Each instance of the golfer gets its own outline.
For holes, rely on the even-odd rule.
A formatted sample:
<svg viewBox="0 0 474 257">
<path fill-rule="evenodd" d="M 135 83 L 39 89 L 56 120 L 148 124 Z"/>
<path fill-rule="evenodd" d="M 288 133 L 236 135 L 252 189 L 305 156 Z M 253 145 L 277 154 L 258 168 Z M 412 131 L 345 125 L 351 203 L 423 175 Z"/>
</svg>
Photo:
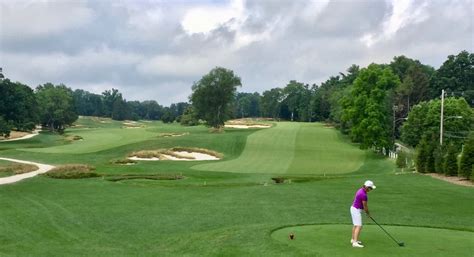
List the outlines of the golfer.
<svg viewBox="0 0 474 257">
<path fill-rule="evenodd" d="M 352 206 L 350 207 L 350 211 L 352 218 L 353 226 L 352 233 L 352 237 L 351 241 L 352 247 L 364 247 L 359 239 L 360 232 L 362 228 L 362 216 L 361 214 L 363 210 L 370 218 L 370 213 L 368 207 L 368 200 L 367 193 L 376 188 L 373 182 L 367 179 L 362 187 L 356 192 Z"/>
</svg>

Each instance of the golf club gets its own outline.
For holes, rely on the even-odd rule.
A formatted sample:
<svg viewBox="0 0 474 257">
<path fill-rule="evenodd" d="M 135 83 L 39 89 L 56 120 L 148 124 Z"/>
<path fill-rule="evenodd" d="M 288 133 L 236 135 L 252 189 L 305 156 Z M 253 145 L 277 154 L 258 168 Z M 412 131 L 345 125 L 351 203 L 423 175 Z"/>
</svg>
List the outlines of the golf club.
<svg viewBox="0 0 474 257">
<path fill-rule="evenodd" d="M 372 221 L 378 225 L 387 235 L 401 247 L 403 247 L 405 245 L 404 242 L 399 242 L 392 236 L 378 223 L 370 216 L 369 217 L 371 220 L 372 218 Z"/>
</svg>

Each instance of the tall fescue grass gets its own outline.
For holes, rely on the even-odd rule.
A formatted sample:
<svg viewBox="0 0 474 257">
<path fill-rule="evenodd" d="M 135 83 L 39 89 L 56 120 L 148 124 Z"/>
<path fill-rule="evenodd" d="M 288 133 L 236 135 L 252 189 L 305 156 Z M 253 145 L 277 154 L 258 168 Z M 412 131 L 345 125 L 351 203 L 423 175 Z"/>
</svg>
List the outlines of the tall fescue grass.
<svg viewBox="0 0 474 257">
<path fill-rule="evenodd" d="M 62 165 L 55 168 L 51 170 L 44 174 L 46 176 L 51 178 L 62 179 L 75 179 L 88 178 L 97 177 L 101 176 L 99 174 L 95 172 L 95 167 L 89 165 L 79 164 L 69 164 L 67 165 Z"/>
<path fill-rule="evenodd" d="M 5 173 L 14 175 L 26 173 L 34 171 L 38 169 L 39 168 L 35 165 L 29 164 L 15 163 L 10 164 L 5 166 L 0 166 L 0 173 Z"/>
</svg>

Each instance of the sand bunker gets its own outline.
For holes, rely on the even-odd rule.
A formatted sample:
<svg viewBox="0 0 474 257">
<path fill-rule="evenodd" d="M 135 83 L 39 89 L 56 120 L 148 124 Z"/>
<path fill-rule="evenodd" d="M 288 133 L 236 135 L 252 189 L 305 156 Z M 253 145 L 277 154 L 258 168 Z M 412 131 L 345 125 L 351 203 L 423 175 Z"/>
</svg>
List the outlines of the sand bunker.
<svg viewBox="0 0 474 257">
<path fill-rule="evenodd" d="M 228 124 L 224 126 L 226 127 L 224 128 L 234 128 L 241 129 L 258 128 L 269 128 L 272 126 L 270 125 L 244 125 L 232 124 Z"/>
<path fill-rule="evenodd" d="M 161 133 L 160 132 L 159 137 L 176 137 L 188 135 L 190 134 L 187 132 L 185 133 Z"/>
<path fill-rule="evenodd" d="M 10 137 L 7 139 L 3 139 L 3 137 L 0 137 L 0 142 L 5 142 L 22 140 L 31 138 L 38 135 L 39 134 L 39 130 L 34 130 L 33 133 L 21 132 L 17 132 L 15 131 L 11 132 Z"/>
<path fill-rule="evenodd" d="M 221 160 L 222 154 L 212 151 L 204 149 L 196 148 L 187 149 L 185 148 L 173 148 L 171 149 L 147 150 L 131 153 L 127 159 L 138 161 L 156 161 L 160 160 L 183 161 L 200 161 L 217 160 Z"/>
</svg>

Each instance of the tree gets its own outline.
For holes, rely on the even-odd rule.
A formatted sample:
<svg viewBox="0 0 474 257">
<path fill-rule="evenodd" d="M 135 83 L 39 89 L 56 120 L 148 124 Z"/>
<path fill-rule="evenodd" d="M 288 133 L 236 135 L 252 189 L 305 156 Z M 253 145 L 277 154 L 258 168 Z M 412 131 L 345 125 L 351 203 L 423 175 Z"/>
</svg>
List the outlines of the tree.
<svg viewBox="0 0 474 257">
<path fill-rule="evenodd" d="M 444 172 L 444 159 L 445 151 L 443 147 L 438 144 L 437 145 L 433 153 L 434 159 L 434 171 L 437 173 L 443 174 Z"/>
<path fill-rule="evenodd" d="M 380 151 L 384 148 L 388 149 L 392 147 L 392 135 L 390 91 L 400 83 L 398 77 L 391 72 L 390 68 L 375 64 L 371 64 L 366 68 L 362 69 L 359 74 L 352 87 L 350 98 L 346 99 L 342 118 L 345 122 L 350 123 L 350 135 L 353 141 L 361 143 L 361 148 L 365 148 L 374 147 Z"/>
<path fill-rule="evenodd" d="M 52 131 L 57 131 L 62 133 L 67 125 L 70 125 L 77 120 L 78 116 L 75 111 L 71 89 L 62 84 L 56 86 L 50 83 L 38 86 L 36 89 L 36 95 L 39 106 L 41 125 L 48 127 Z"/>
<path fill-rule="evenodd" d="M 233 71 L 220 67 L 216 67 L 198 81 L 192 87 L 193 92 L 190 98 L 199 118 L 203 119 L 207 125 L 218 129 L 224 126 L 224 122 L 229 119 L 231 112 L 230 104 L 231 104 L 236 92 L 237 87 L 241 85 L 241 79 L 235 75 Z"/>
<path fill-rule="evenodd" d="M 124 120 L 129 119 L 131 118 L 129 106 L 127 104 L 126 100 L 122 98 L 121 94 L 115 98 L 113 103 L 112 108 L 111 118 L 114 120 Z"/>
<path fill-rule="evenodd" d="M 430 135 L 435 134 L 439 136 L 440 130 L 440 123 L 441 101 L 438 99 L 427 102 L 422 102 L 418 105 L 414 106 L 402 128 L 402 141 L 414 147 L 424 135 Z M 467 136 L 467 132 L 471 130 L 471 127 L 474 122 L 474 112 L 463 98 L 449 97 L 445 99 L 444 106 L 444 137 L 447 143 L 451 140 L 459 145 L 463 142 L 460 138 Z"/>
<path fill-rule="evenodd" d="M 165 107 L 162 114 L 161 119 L 163 123 L 173 123 L 175 119 L 172 112 L 169 107 Z"/>
<path fill-rule="evenodd" d="M 7 79 L 3 80 L 0 80 L 0 114 L 6 123 L 10 125 L 11 129 L 15 129 L 21 131 L 30 131 L 34 129 L 39 120 L 38 113 L 38 105 L 33 90 L 28 86 L 18 82 L 14 83 Z"/>
<path fill-rule="evenodd" d="M 458 154 L 457 147 L 455 147 L 453 143 L 451 143 L 448 145 L 446 158 L 444 164 L 444 170 L 446 175 L 449 176 L 456 176 L 458 173 L 458 167 L 457 156 Z"/>
<path fill-rule="evenodd" d="M 268 117 L 270 117 L 276 119 L 280 117 L 281 105 L 281 104 L 283 100 L 283 93 L 281 88 L 274 88 L 263 92 L 261 102 L 263 116 Z"/>
<path fill-rule="evenodd" d="M 400 168 L 406 168 L 407 166 L 407 159 L 408 157 L 406 152 L 404 151 L 399 151 L 397 156 L 396 163 L 397 167 Z"/>
<path fill-rule="evenodd" d="M 107 117 L 112 117 L 113 107 L 114 109 L 114 104 L 118 98 L 122 98 L 122 94 L 116 89 L 112 88 L 111 90 L 105 90 L 102 94 L 102 99 L 104 107 L 104 115 Z"/>
<path fill-rule="evenodd" d="M 457 55 L 449 55 L 448 58 L 434 74 L 431 80 L 431 97 L 434 98 L 440 96 L 442 88 L 446 90 L 448 95 L 452 94 L 456 96 L 463 96 L 472 108 L 474 105 L 474 54 L 466 51 L 462 51 Z"/>
<path fill-rule="evenodd" d="M 460 161 L 459 170 L 459 175 L 465 178 L 469 179 L 472 174 L 472 172 L 474 164 L 474 132 L 471 132 L 468 137 L 465 141 Z"/>
<path fill-rule="evenodd" d="M 426 138 L 427 137 L 423 137 L 417 147 L 416 161 L 415 162 L 416 166 L 416 170 L 420 173 L 425 173 L 427 172 L 426 167 L 426 162 L 429 154 L 431 154 L 428 151 L 428 144 Z"/>
<path fill-rule="evenodd" d="M 5 137 L 9 137 L 11 130 L 13 127 L 10 123 L 3 118 L 3 116 L 0 116 L 0 136 Z"/>
<path fill-rule="evenodd" d="M 180 121 L 181 125 L 186 126 L 195 126 L 199 124 L 199 119 L 198 119 L 194 109 L 192 106 L 188 106 L 181 117 Z"/>
<path fill-rule="evenodd" d="M 291 121 L 296 120 L 304 121 L 302 120 L 307 117 L 309 102 L 310 100 L 308 96 L 308 85 L 292 80 L 283 90 L 283 102 L 287 105 L 289 110 L 291 114 Z"/>
</svg>

